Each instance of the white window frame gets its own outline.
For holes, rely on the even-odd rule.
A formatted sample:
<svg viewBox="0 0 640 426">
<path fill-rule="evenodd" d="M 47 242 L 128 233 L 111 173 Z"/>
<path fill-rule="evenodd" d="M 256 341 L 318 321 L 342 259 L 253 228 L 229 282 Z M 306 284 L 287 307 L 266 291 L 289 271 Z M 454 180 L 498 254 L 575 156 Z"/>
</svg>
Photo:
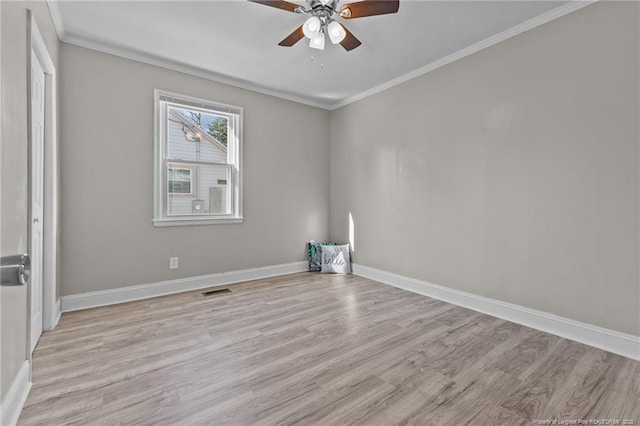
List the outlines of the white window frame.
<svg viewBox="0 0 640 426">
<path fill-rule="evenodd" d="M 243 211 L 242 152 L 243 130 L 243 108 L 157 89 L 154 89 L 154 207 L 153 224 L 157 227 L 222 224 L 237 224 L 244 222 Z M 168 159 L 166 153 L 168 129 L 167 108 L 169 104 L 179 107 L 196 109 L 211 110 L 226 115 L 229 119 L 229 131 L 227 147 L 228 151 L 228 161 L 231 168 L 230 182 L 228 182 L 228 193 L 231 198 L 231 214 L 194 215 L 190 216 L 167 216 L 168 181 L 167 176 L 168 163 L 176 164 L 175 160 Z M 185 163 L 196 163 L 191 160 Z"/>
</svg>

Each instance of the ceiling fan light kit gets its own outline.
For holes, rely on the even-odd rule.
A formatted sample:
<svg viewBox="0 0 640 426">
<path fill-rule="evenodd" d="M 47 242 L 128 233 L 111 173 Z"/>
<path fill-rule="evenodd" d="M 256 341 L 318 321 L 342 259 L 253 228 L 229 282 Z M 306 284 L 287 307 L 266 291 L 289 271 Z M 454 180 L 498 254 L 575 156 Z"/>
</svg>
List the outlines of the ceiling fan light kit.
<svg viewBox="0 0 640 426">
<path fill-rule="evenodd" d="M 334 16 L 344 19 L 350 19 L 363 17 L 396 13 L 399 8 L 399 0 L 365 0 L 343 5 L 338 12 L 337 6 L 340 0 L 307 0 L 307 9 L 300 5 L 283 0 L 248 0 L 252 2 L 257 3 L 291 12 L 310 15 L 303 25 L 297 28 L 288 36 L 279 43 L 280 46 L 291 47 L 306 36 L 310 40 L 309 44 L 311 48 L 323 50 L 325 45 L 325 33 L 333 44 L 341 44 L 345 50 L 350 51 L 361 45 L 360 41 L 340 23 L 335 20 Z"/>
<path fill-rule="evenodd" d="M 309 45 L 311 48 L 323 50 L 325 45 L 325 33 L 327 33 L 332 43 L 337 44 L 341 42 L 346 36 L 346 32 L 341 24 L 333 20 L 329 24 L 325 26 L 318 17 L 312 16 L 303 24 L 303 32 L 306 37 L 310 39 Z"/>
</svg>

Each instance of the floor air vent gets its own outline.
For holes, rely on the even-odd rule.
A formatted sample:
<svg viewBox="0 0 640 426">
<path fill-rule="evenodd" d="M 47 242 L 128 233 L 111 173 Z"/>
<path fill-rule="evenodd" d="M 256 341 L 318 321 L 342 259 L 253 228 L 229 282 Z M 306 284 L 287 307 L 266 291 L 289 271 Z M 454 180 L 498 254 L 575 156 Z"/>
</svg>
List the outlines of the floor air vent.
<svg viewBox="0 0 640 426">
<path fill-rule="evenodd" d="M 224 289 L 219 289 L 207 291 L 202 293 L 204 297 L 205 296 L 211 296 L 224 293 L 229 293 L 232 291 L 224 287 Z"/>
</svg>

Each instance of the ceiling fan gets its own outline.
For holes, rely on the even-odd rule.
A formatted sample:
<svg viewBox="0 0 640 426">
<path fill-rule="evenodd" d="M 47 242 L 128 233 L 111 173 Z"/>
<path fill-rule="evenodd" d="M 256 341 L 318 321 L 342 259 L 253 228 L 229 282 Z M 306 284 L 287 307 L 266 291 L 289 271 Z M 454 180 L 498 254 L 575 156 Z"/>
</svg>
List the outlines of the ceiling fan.
<svg viewBox="0 0 640 426">
<path fill-rule="evenodd" d="M 280 46 L 291 47 L 306 36 L 310 41 L 310 47 L 322 50 L 325 44 L 325 33 L 333 44 L 341 44 L 345 50 L 349 51 L 361 45 L 360 41 L 347 29 L 343 25 L 336 21 L 335 17 L 350 19 L 396 13 L 399 8 L 399 0 L 366 0 L 344 4 L 338 9 L 339 0 L 307 0 L 306 8 L 300 5 L 283 0 L 249 0 L 249 1 L 284 10 L 291 12 L 310 15 L 303 25 L 297 28 L 289 35 L 279 43 Z"/>
</svg>

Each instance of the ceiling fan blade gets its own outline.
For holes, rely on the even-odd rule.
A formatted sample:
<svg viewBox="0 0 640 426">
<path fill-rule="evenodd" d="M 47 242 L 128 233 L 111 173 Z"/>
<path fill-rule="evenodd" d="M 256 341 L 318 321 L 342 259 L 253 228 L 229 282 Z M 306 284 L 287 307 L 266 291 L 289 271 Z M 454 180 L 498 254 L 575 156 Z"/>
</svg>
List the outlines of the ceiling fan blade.
<svg viewBox="0 0 640 426">
<path fill-rule="evenodd" d="M 248 1 L 261 4 L 272 7 L 288 11 L 293 12 L 300 6 L 297 4 L 289 2 L 282 0 L 248 0 Z"/>
<path fill-rule="evenodd" d="M 295 44 L 304 37 L 304 34 L 302 30 L 302 25 L 296 29 L 289 35 L 279 43 L 278 43 L 280 46 L 289 47 L 293 46 Z"/>
<path fill-rule="evenodd" d="M 361 45 L 361 41 L 356 38 L 348 29 L 344 28 L 346 33 L 345 37 L 340 43 L 346 51 L 350 51 L 356 48 Z"/>
<path fill-rule="evenodd" d="M 349 19 L 371 16 L 397 13 L 399 9 L 399 0 L 365 0 L 357 2 L 343 5 L 340 9 L 340 15 L 342 18 Z"/>
</svg>

